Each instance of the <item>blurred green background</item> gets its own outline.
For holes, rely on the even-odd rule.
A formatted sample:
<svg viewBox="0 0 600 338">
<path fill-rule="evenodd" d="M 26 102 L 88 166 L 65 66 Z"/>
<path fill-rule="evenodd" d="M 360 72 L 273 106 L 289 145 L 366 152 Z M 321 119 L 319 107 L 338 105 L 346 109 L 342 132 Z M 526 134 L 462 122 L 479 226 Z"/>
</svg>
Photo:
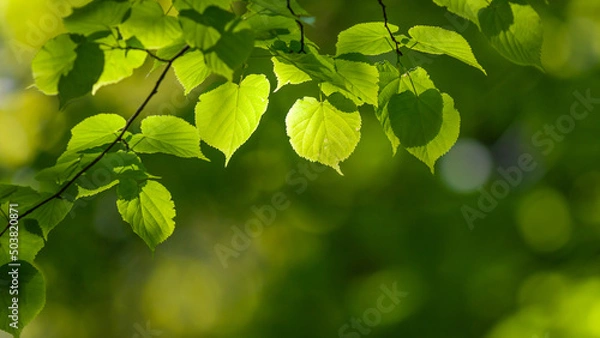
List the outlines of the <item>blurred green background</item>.
<svg viewBox="0 0 600 338">
<path fill-rule="evenodd" d="M 343 177 L 331 169 L 312 168 L 294 153 L 285 134 L 284 116 L 297 97 L 317 94 L 312 85 L 288 86 L 272 96 L 269 109 L 251 140 L 238 151 L 225 169 L 223 155 L 203 144 L 211 163 L 157 155 L 144 157 L 147 168 L 171 190 L 177 209 L 175 234 L 152 253 L 119 217 L 112 192 L 81 203 L 52 234 L 36 261 L 47 279 L 47 303 L 44 311 L 23 331 L 24 338 L 35 337 L 211 337 L 408 337 L 585 338 L 600 337 L 600 80 L 600 0 L 532 1 L 544 21 L 545 39 L 542 58 L 546 73 L 512 64 L 494 52 L 474 25 L 464 25 L 428 0 L 387 1 L 390 20 L 404 31 L 416 24 L 454 27 L 466 37 L 489 76 L 450 58 L 408 55 L 406 63 L 422 62 L 439 89 L 452 95 L 462 118 L 461 138 L 453 150 L 438 162 L 435 175 L 404 150 L 392 158 L 389 144 L 371 109 L 362 109 L 363 125 L 361 141 L 353 156 L 342 165 Z M 30 64 L 36 50 L 48 39 L 63 31 L 59 18 L 86 0 L 1 0 L 0 5 L 0 181 L 35 186 L 34 173 L 52 164 L 67 144 L 70 128 L 86 117 L 105 111 L 129 116 L 149 92 L 158 73 L 145 77 L 152 65 L 149 61 L 134 77 L 79 100 L 60 113 L 57 100 L 28 87 L 32 84 Z M 318 20 L 306 33 L 327 52 L 333 54 L 337 33 L 356 23 L 382 20 L 377 0 L 299 0 Z M 191 122 L 198 89 L 186 99 L 172 73 L 145 114 L 178 114 Z M 247 243 L 234 233 L 256 218 L 257 208 L 274 220 Z M 536 169 L 522 173 L 519 183 L 510 185 L 497 168 L 514 171 L 524 153 L 532 156 Z M 270 61 L 257 53 L 249 72 L 270 72 Z M 242 246 L 224 265 L 215 248 Z M 463 214 L 485 202 L 489 208 L 467 221 Z M 581 121 L 567 118 L 575 101 L 579 112 L 590 112 Z M 270 215 L 273 198 L 285 200 L 284 207 Z M 399 290 L 400 299 L 389 299 L 385 290 Z M 580 95 L 596 98 L 595 103 L 581 104 Z"/>
</svg>

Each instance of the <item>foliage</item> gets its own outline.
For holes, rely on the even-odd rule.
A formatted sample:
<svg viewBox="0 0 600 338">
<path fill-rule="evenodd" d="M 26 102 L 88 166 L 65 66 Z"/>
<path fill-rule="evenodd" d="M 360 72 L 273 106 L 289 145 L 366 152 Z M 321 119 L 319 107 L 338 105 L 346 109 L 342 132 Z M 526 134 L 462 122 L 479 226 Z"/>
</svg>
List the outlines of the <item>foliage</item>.
<svg viewBox="0 0 600 338">
<path fill-rule="evenodd" d="M 256 50 L 270 57 L 277 82 L 274 92 L 285 86 L 311 82 L 319 89 L 317 97 L 299 95 L 284 121 L 291 145 L 300 157 L 327 165 L 342 174 L 340 164 L 352 154 L 360 140 L 361 110 L 373 109 L 395 153 L 400 145 L 434 171 L 435 162 L 456 143 L 460 128 L 460 116 L 451 96 L 437 88 L 424 68 L 418 65 L 410 68 L 404 66 L 402 55 L 408 51 L 450 56 L 486 74 L 466 40 L 457 32 L 434 26 L 414 26 L 403 35 L 397 26 L 388 22 L 388 14 L 382 1 L 372 2 L 383 10 L 383 21 L 356 24 L 338 34 L 335 55 L 322 54 L 319 47 L 304 35 L 304 27 L 315 20 L 295 1 L 273 0 L 224 1 L 204 0 L 175 0 L 168 13 L 154 0 L 119 1 L 98 0 L 76 9 L 64 19 L 67 32 L 48 41 L 33 59 L 32 68 L 36 87 L 45 94 L 58 96 L 61 108 L 75 99 L 127 78 L 149 58 L 163 69 L 151 93 L 127 121 L 118 114 L 100 114 L 89 117 L 73 128 L 66 149 L 53 166 L 38 173 L 37 179 L 52 191 L 36 191 L 28 187 L 0 185 L 0 202 L 4 211 L 10 203 L 17 203 L 25 211 L 21 215 L 22 270 L 27 279 L 23 286 L 22 316 L 17 331 L 3 320 L 1 329 L 18 336 L 23 326 L 41 310 L 45 297 L 43 277 L 32 263 L 49 233 L 70 211 L 75 201 L 113 189 L 117 191 L 117 208 L 122 217 L 152 250 L 172 234 L 175 227 L 175 206 L 170 192 L 158 181 L 159 177 L 148 173 L 138 155 L 160 153 L 181 157 L 207 160 L 200 148 L 201 141 L 221 151 L 227 165 L 235 152 L 253 135 L 268 107 L 272 87 L 265 74 L 246 74 L 246 67 Z M 434 0 L 440 6 L 475 23 L 494 48 L 502 55 L 517 64 L 540 67 L 541 25 L 535 11 L 528 5 L 508 1 Z M 195 111 L 195 126 L 176 116 L 150 116 L 142 120 L 139 133 L 130 128 L 154 95 L 171 66 L 187 95 L 203 83 L 210 83 L 210 89 L 199 96 Z M 97 181 L 87 171 L 99 165 L 108 170 L 108 180 Z M 3 271 L 8 269 L 10 257 L 2 257 Z M 2 233 L 2 247 L 6 246 L 8 225 Z M 0 299 L 8 304 L 8 294 L 3 293 Z"/>
</svg>

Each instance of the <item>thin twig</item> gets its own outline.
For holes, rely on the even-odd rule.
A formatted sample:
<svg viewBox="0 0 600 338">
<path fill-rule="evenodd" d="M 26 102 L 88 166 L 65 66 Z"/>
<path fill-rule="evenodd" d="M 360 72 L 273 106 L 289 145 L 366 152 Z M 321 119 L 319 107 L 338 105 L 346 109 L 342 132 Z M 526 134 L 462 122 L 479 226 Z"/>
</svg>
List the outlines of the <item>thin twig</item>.
<svg viewBox="0 0 600 338">
<path fill-rule="evenodd" d="M 299 16 L 296 14 L 291 5 L 291 0 L 287 0 L 287 7 L 291 14 L 296 18 L 295 20 L 298 26 L 299 26 L 301 38 L 300 36 L 300 43 L 301 47 L 300 48 L 299 53 L 303 53 L 306 54 L 305 47 L 305 38 L 304 27 L 303 23 L 299 20 Z"/>
<path fill-rule="evenodd" d="M 20 215 L 20 218 L 24 218 L 55 198 L 61 198 L 61 195 L 82 175 L 101 160 L 116 144 L 120 142 L 130 126 L 132 125 L 135 120 L 141 113 L 155 94 L 157 94 L 159 88 L 174 61 L 185 53 L 190 47 L 187 46 L 171 59 L 166 60 L 167 64 L 165 68 L 157 80 L 151 92 L 142 103 L 131 117 L 127 120 L 126 124 L 122 129 L 114 141 L 100 154 L 91 162 L 82 169 L 57 192 L 37 204 L 30 209 Z M 0 238 L 9 228 L 10 224 L 8 224 L 0 234 Z"/>
<path fill-rule="evenodd" d="M 395 50 L 397 62 L 396 66 L 401 73 L 401 68 L 405 69 L 410 82 L 414 91 L 415 95 L 418 95 L 418 93 L 409 71 L 401 62 L 401 58 L 403 54 L 400 49 L 400 44 L 395 37 L 392 32 L 389 26 L 389 21 L 388 19 L 386 7 L 382 0 L 377 0 L 382 9 L 384 20 L 384 25 L 388 32 L 391 39 L 395 45 Z"/>
<path fill-rule="evenodd" d="M 382 9 L 384 18 L 384 24 L 391 38 L 395 45 L 395 50 L 397 55 L 399 56 L 403 56 L 403 54 L 400 49 L 400 44 L 395 37 L 392 32 L 389 26 L 388 21 L 389 23 L 385 3 L 384 5 L 383 0 L 378 0 L 379 3 Z"/>
<path fill-rule="evenodd" d="M 100 45 L 107 47 L 114 50 L 134 50 L 146 52 L 149 56 L 159 61 L 167 63 L 171 60 L 165 59 L 158 56 L 146 49 L 138 47 L 128 46 L 126 47 L 114 46 L 104 43 L 100 43 Z"/>
</svg>

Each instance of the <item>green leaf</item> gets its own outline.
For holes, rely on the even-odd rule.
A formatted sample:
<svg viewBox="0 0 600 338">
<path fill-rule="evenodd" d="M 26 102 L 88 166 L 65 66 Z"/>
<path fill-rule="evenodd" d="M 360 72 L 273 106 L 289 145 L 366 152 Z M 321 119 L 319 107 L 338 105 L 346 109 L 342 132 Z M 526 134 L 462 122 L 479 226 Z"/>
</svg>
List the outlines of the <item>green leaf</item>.
<svg viewBox="0 0 600 338">
<path fill-rule="evenodd" d="M 77 45 L 67 33 L 56 37 L 48 41 L 35 56 L 32 62 L 32 69 L 36 87 L 46 95 L 54 95 L 58 94 L 58 85 L 61 78 L 70 72 L 77 57 L 76 49 Z"/>
<path fill-rule="evenodd" d="M 85 187 L 82 185 L 77 184 L 77 194 L 76 199 L 79 199 L 87 197 L 91 197 L 101 193 L 110 189 L 115 186 L 120 182 L 117 179 L 110 181 L 106 184 L 103 184 L 95 185 L 91 187 Z"/>
<path fill-rule="evenodd" d="M 458 139 L 460 128 L 460 117 L 459 112 L 455 109 L 453 100 L 447 93 L 442 93 L 443 103 L 443 109 L 442 124 L 438 133 L 427 145 L 418 147 L 406 147 L 407 151 L 416 157 L 428 166 L 433 174 L 435 162 L 449 151 Z"/>
<path fill-rule="evenodd" d="M 93 87 L 100 78 L 104 68 L 104 54 L 99 45 L 95 43 L 83 42 L 77 46 L 76 51 L 77 57 L 74 62 L 72 68 L 68 74 L 62 76 L 58 84 L 58 94 L 61 107 L 71 100 L 84 95 L 92 91 Z"/>
<path fill-rule="evenodd" d="M 72 136 L 67 146 L 67 151 L 72 152 L 79 152 L 87 149 L 91 149 L 97 147 L 113 142 L 116 138 L 119 131 L 125 127 L 126 123 L 124 118 L 115 114 L 100 114 L 87 118 L 71 129 Z"/>
<path fill-rule="evenodd" d="M 149 180 L 139 184 L 135 181 L 130 179 L 121 181 L 117 190 L 118 195 L 117 206 L 123 220 L 130 224 L 136 234 L 142 238 L 153 252 L 155 247 L 166 239 L 173 233 L 175 225 L 174 218 L 176 213 L 174 204 L 172 200 L 171 195 L 165 187 L 156 181 Z"/>
<path fill-rule="evenodd" d="M 201 95 L 195 109 L 196 125 L 200 133 L 200 138 L 210 145 L 218 149 L 224 153 L 226 158 L 225 166 L 233 154 L 241 145 L 245 143 L 256 129 L 262 116 L 267 109 L 270 86 L 268 79 L 263 75 L 252 74 L 247 76 L 239 85 L 230 82 L 226 83 L 211 91 Z"/>
<path fill-rule="evenodd" d="M 159 3 L 151 0 L 143 0 L 133 4 L 131 9 L 131 13 L 128 19 L 123 23 L 120 26 L 124 39 L 128 39 L 135 36 L 147 49 L 158 49 L 172 44 L 178 40 L 182 34 L 181 28 L 176 18 L 165 15 Z"/>
<path fill-rule="evenodd" d="M 436 4 L 440 6 L 447 7 L 448 11 L 467 19 L 479 25 L 478 14 L 481 10 L 489 5 L 489 0 L 433 0 Z"/>
<path fill-rule="evenodd" d="M 305 45 L 307 53 L 294 53 L 290 54 L 289 51 L 281 51 L 271 47 L 271 51 L 277 55 L 277 59 L 282 63 L 294 66 L 311 77 L 314 80 L 321 82 L 328 82 L 339 87 L 346 88 L 346 82 L 338 73 L 335 67 L 334 59 L 325 55 L 320 55 L 316 49 L 309 45 Z"/>
<path fill-rule="evenodd" d="M 19 220 L 18 227 L 18 231 L 13 231 L 14 228 L 10 228 L 0 239 L 0 264 L 4 264 L 18 260 L 33 261 L 40 250 L 44 247 L 45 243 L 43 238 L 31 232 L 26 229 L 26 220 Z M 14 239 L 18 233 L 18 257 L 11 252 L 11 243 L 13 243 L 13 249 L 14 247 Z M 16 208 L 21 212 L 27 211 L 21 207 Z M 5 226 L 8 222 L 1 225 Z"/>
<path fill-rule="evenodd" d="M 261 6 L 258 11 L 254 11 L 250 5 L 248 8 L 248 12 L 245 16 L 245 22 L 252 30 L 255 34 L 256 43 L 256 47 L 267 49 L 276 41 L 280 41 L 284 43 L 289 43 L 293 40 L 298 40 L 300 36 L 300 30 L 295 20 L 291 18 L 280 16 L 274 16 L 265 14 Z"/>
<path fill-rule="evenodd" d="M 9 204 L 13 203 L 19 204 L 19 210 L 23 212 L 26 211 L 22 209 L 28 208 L 39 202 L 41 198 L 39 192 L 29 187 L 23 186 L 4 184 L 0 184 L 0 204 L 1 210 L 7 211 Z"/>
<path fill-rule="evenodd" d="M 119 180 L 126 179 L 145 180 L 151 177 L 147 172 L 140 159 L 137 155 L 131 152 L 121 151 L 107 154 L 95 165 L 80 177 L 76 180 L 77 192 L 76 199 L 93 196 L 108 190 L 117 184 Z"/>
<path fill-rule="evenodd" d="M 360 136 L 361 119 L 359 112 L 348 113 L 340 111 L 327 101 L 321 102 L 310 96 L 296 101 L 290 110 L 286 118 L 286 130 L 293 148 L 300 156 L 311 161 L 316 161 L 334 168 L 338 173 L 342 174 L 339 163 L 349 157 L 359 142 Z"/>
<path fill-rule="evenodd" d="M 287 7 L 287 1 L 275 0 L 251 0 L 251 4 L 257 5 L 261 7 L 266 11 L 276 15 L 284 16 L 290 18 L 296 18 Z M 291 0 L 290 5 L 294 12 L 298 17 L 300 19 L 304 19 L 312 17 L 298 4 L 296 0 Z"/>
<path fill-rule="evenodd" d="M 104 60 L 104 68 L 100 77 L 93 87 L 92 94 L 95 94 L 101 87 L 118 82 L 133 75 L 133 71 L 143 65 L 147 57 L 147 53 L 139 50 L 127 50 L 103 46 Z M 118 42 L 112 34 L 103 41 L 111 46 L 118 47 L 119 40 Z"/>
<path fill-rule="evenodd" d="M 398 138 L 395 134 L 391 126 L 387 106 L 391 97 L 399 92 L 400 88 L 400 75 L 397 68 L 387 61 L 377 65 L 379 73 L 379 89 L 378 106 L 375 112 L 378 119 L 382 127 L 392 146 L 392 154 L 395 155 L 400 142 Z"/>
<path fill-rule="evenodd" d="M 479 19 L 481 30 L 488 39 L 493 47 L 503 56 L 509 60 L 519 65 L 532 65 L 543 71 L 541 60 L 541 52 L 543 41 L 543 29 L 540 17 L 530 5 L 516 3 L 505 0 L 493 0 L 489 7 L 479 11 Z"/>
<path fill-rule="evenodd" d="M 465 18 L 477 24 L 490 43 L 502 56 L 519 65 L 532 65 L 543 71 L 541 61 L 541 49 L 543 42 L 543 28 L 540 17 L 531 6 L 519 1 L 499 0 L 447 0 L 433 0 L 436 4 L 447 7 L 449 11 Z"/>
<path fill-rule="evenodd" d="M 445 93 L 441 93 L 441 113 L 439 92 L 425 70 L 419 67 L 406 74 L 400 77 L 398 70 L 387 61 L 377 66 L 380 72 L 380 84 L 379 105 L 376 114 L 386 134 L 390 140 L 394 154 L 401 143 L 409 152 L 427 165 L 433 173 L 436 160 L 447 153 L 457 140 L 460 128 L 460 117 L 458 112 L 454 107 L 454 103 L 451 97 Z"/>
<path fill-rule="evenodd" d="M 174 71 L 178 80 L 184 88 L 185 95 L 189 94 L 194 89 L 207 79 L 211 72 L 206 65 L 202 52 L 198 51 L 191 51 L 180 57 L 173 63 Z"/>
<path fill-rule="evenodd" d="M 319 55 L 317 51 L 311 46 L 307 44 L 307 53 L 288 54 L 280 51 L 272 49 L 273 52 L 278 54 L 277 59 L 282 63 L 296 67 L 316 81 L 323 82 L 322 90 L 327 96 L 335 92 L 339 92 L 352 100 L 358 105 L 365 103 L 377 106 L 378 74 L 377 68 L 363 62 L 358 62 L 341 59 L 336 59 L 323 55 Z"/>
<path fill-rule="evenodd" d="M 273 70 L 277 78 L 278 85 L 274 92 L 276 92 L 284 86 L 288 84 L 300 84 L 311 80 L 311 77 L 296 67 L 287 63 L 281 62 L 275 57 L 271 58 L 273 65 Z"/>
<path fill-rule="evenodd" d="M 43 276 L 35 266 L 26 261 L 18 261 L 18 295 L 13 295 L 9 293 L 10 287 L 5 287 L 1 288 L 0 295 L 0 329 L 13 335 L 18 338 L 23 328 L 36 317 L 43 308 L 46 300 L 46 284 Z M 11 285 L 13 280 L 9 272 L 13 272 L 15 268 L 6 264 L 0 267 L 0 284 L 8 286 Z M 13 298 L 18 296 L 18 321 L 14 325 L 10 316 L 14 313 L 9 307 L 13 306 Z"/>
<path fill-rule="evenodd" d="M 344 94 L 358 105 L 365 103 L 370 104 L 376 107 L 378 103 L 378 80 L 379 74 L 376 67 L 363 62 L 357 62 L 340 59 L 335 59 L 335 66 L 338 75 L 343 81 L 344 85 L 340 86 L 333 83 L 329 83 L 339 89 L 342 94 Z M 323 90 L 326 95 L 330 95 L 334 91 L 338 90 L 324 85 Z"/>
<path fill-rule="evenodd" d="M 88 153 L 76 153 L 67 151 L 61 155 L 54 166 L 40 170 L 35 177 L 39 182 L 54 182 L 59 186 L 73 178 L 78 171 L 98 157 L 101 151 L 92 151 Z"/>
<path fill-rule="evenodd" d="M 208 67 L 215 73 L 223 76 L 231 81 L 233 76 L 233 72 L 247 60 L 251 53 L 254 46 L 254 37 L 252 32 L 248 29 L 244 29 L 237 31 L 230 31 L 223 33 L 216 44 L 205 52 L 205 60 Z"/>
<path fill-rule="evenodd" d="M 485 75 L 487 73 L 478 62 L 472 52 L 471 48 L 466 40 L 458 33 L 440 27 L 428 26 L 416 26 L 409 29 L 409 34 L 412 38 L 410 42 L 406 44 L 406 47 L 421 52 L 439 55 L 444 54 L 455 58 L 482 71 Z"/>
<path fill-rule="evenodd" d="M 73 207 L 73 202 L 63 198 L 54 198 L 31 213 L 26 218 L 35 220 L 42 231 L 44 239 L 46 239 L 50 231 L 63 220 Z M 50 196 L 50 194 L 42 194 L 42 198 L 44 199 Z"/>
<path fill-rule="evenodd" d="M 359 53 L 365 55 L 378 55 L 393 51 L 395 51 L 395 45 L 390 36 L 383 22 L 372 22 L 368 23 L 363 23 L 355 25 L 341 32 L 338 36 L 338 40 L 336 46 L 336 55 L 340 55 L 352 53 Z M 399 28 L 393 24 L 388 24 L 392 33 L 397 33 Z"/>
<path fill-rule="evenodd" d="M 193 9 L 180 9 L 179 20 L 183 29 L 183 35 L 187 43 L 194 48 L 198 48 L 205 51 L 214 46 L 219 41 L 221 34 L 225 32 L 225 25 L 235 18 L 234 14 L 217 7 L 210 6 L 205 10 L 200 11 Z"/>
<path fill-rule="evenodd" d="M 231 8 L 232 2 L 235 0 L 174 0 L 173 3 L 174 7 L 180 12 L 187 9 L 193 9 L 199 13 L 203 13 L 208 7 L 213 6 L 228 10 Z"/>
<path fill-rule="evenodd" d="M 69 32 L 77 33 L 85 35 L 89 35 L 100 31 L 109 30 L 113 27 L 121 23 L 130 7 L 130 2 L 116 1 L 93 1 L 82 7 L 74 9 L 71 15 L 63 19 L 64 25 Z"/>
<path fill-rule="evenodd" d="M 212 27 L 199 24 L 182 14 L 179 19 L 181 23 L 183 29 L 184 35 L 185 40 L 191 47 L 200 49 L 204 51 L 212 47 L 217 43 L 221 36 L 221 35 L 216 29 Z"/>
<path fill-rule="evenodd" d="M 358 111 L 358 108 L 354 102 L 346 97 L 342 94 L 338 92 L 335 92 L 327 97 L 327 101 L 337 109 L 343 112 L 350 113 Z"/>
<path fill-rule="evenodd" d="M 141 124 L 142 134 L 137 134 L 133 136 L 129 142 L 131 148 L 138 153 L 164 153 L 186 158 L 198 158 L 208 160 L 201 152 L 200 147 L 200 138 L 197 129 L 183 119 L 173 116 L 150 116 L 143 120 Z"/>
<path fill-rule="evenodd" d="M 403 91 L 398 94 L 394 94 L 390 99 L 388 106 L 390 121 L 392 128 L 402 144 L 406 147 L 410 147 L 423 146 L 429 143 L 439 132 L 442 123 L 443 101 L 441 94 L 437 89 L 428 89 L 417 95 L 411 91 Z"/>
<path fill-rule="evenodd" d="M 54 166 L 42 169 L 36 174 L 35 179 L 40 182 L 45 181 L 54 182 L 59 185 L 61 185 L 72 178 L 73 176 L 79 168 L 80 158 L 72 159 L 66 161 L 58 161 Z"/>
</svg>

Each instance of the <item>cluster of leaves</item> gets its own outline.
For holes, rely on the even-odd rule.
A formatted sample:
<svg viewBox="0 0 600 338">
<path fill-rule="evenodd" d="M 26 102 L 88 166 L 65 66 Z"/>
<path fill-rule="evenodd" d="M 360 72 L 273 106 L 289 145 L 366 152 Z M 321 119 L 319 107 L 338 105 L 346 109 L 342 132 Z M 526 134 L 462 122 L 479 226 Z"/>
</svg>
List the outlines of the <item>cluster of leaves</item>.
<svg viewBox="0 0 600 338">
<path fill-rule="evenodd" d="M 114 188 L 117 193 L 117 208 L 122 217 L 152 250 L 174 232 L 175 207 L 170 194 L 157 177 L 147 172 L 139 155 L 161 153 L 187 158 L 208 159 L 201 153 L 201 141 L 221 151 L 227 164 L 236 150 L 252 136 L 267 108 L 272 91 L 270 82 L 264 74 L 245 74 L 246 66 L 254 50 L 270 53 L 277 82 L 275 92 L 284 86 L 312 82 L 318 85 L 319 97 L 300 97 L 290 109 L 285 122 L 292 147 L 301 157 L 328 165 L 341 174 L 340 163 L 349 157 L 359 142 L 361 125 L 360 106 L 372 106 L 395 152 L 401 146 L 433 170 L 435 162 L 452 147 L 459 135 L 460 117 L 452 98 L 438 89 L 422 67 L 405 68 L 401 63 L 402 49 L 453 57 L 485 73 L 473 54 L 468 43 L 460 34 L 440 27 L 416 26 L 403 35 L 388 19 L 383 1 L 372 1 L 383 9 L 383 21 L 356 24 L 339 34 L 334 55 L 321 54 L 317 45 L 304 36 L 304 25 L 310 25 L 315 20 L 293 0 L 175 0 L 167 12 L 154 0 L 98 0 L 76 9 L 63 21 L 68 32 L 49 40 L 35 57 L 32 67 L 36 88 L 48 95 L 57 95 L 61 107 L 72 100 L 129 77 L 151 57 L 155 63 L 153 70 L 165 66 L 153 90 L 129 121 L 117 114 L 98 114 L 85 119 L 71 130 L 72 138 L 54 166 L 38 172 L 41 192 L 23 186 L 0 185 L 1 210 L 7 210 L 9 203 L 18 203 L 21 210 L 20 253 L 25 279 L 21 280 L 19 329 L 11 328 L 7 320 L 7 306 L 0 306 L 0 328 L 16 335 L 43 307 L 45 294 L 43 279 L 33 262 L 51 230 L 68 215 L 78 199 L 90 197 Z M 541 28 L 537 14 L 526 4 L 504 0 L 433 0 L 454 13 L 474 22 L 502 55 L 518 64 L 540 66 Z M 140 133 L 132 133 L 129 128 L 159 87 L 171 67 L 187 95 L 205 81 L 217 80 L 210 90 L 200 95 L 195 110 L 195 126 L 176 116 L 150 116 L 141 121 Z M 12 258 L 7 255 L 8 235 L 0 236 L 0 267 L 5 271 Z M 3 289 L 0 302 L 7 305 L 11 299 Z"/>
</svg>

